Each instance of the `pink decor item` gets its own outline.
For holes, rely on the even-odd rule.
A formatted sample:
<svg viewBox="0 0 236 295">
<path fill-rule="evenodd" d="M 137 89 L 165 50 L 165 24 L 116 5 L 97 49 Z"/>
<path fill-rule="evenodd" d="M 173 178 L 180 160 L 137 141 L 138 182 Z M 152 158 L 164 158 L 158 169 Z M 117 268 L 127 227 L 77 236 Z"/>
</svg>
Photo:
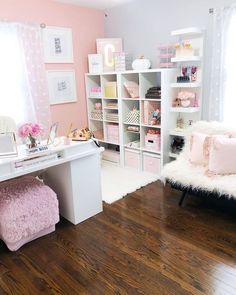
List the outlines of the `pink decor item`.
<svg viewBox="0 0 236 295">
<path fill-rule="evenodd" d="M 209 172 L 215 174 L 236 174 L 236 153 L 235 155 L 236 147 L 236 138 L 228 138 L 220 136 L 221 137 L 215 137 L 211 142 L 210 148 L 209 151 Z"/>
<path fill-rule="evenodd" d="M 136 151 L 126 149 L 125 152 L 125 166 L 137 169 L 141 168 L 140 167 L 140 153 Z"/>
<path fill-rule="evenodd" d="M 55 193 L 47 186 L 35 178 L 30 176 L 26 176 L 21 178 L 11 180 L 0 183 L 0 237 L 11 251 L 15 251 L 21 247 L 24 244 L 43 235 L 51 232 L 55 230 L 55 225 L 59 220 L 59 216 L 58 201 Z"/>
<path fill-rule="evenodd" d="M 134 98 L 138 98 L 139 96 L 139 86 L 136 82 L 130 81 L 126 81 L 128 82 L 124 82 L 124 86 L 129 96 L 129 97 Z"/>
<path fill-rule="evenodd" d="M 161 140 L 160 139 L 160 134 L 153 134 L 147 133 L 145 136 L 145 148 L 152 150 L 159 151 L 160 151 Z"/>
<path fill-rule="evenodd" d="M 149 154 L 145 154 L 144 152 L 143 157 L 143 170 L 150 173 L 158 174 L 160 173 L 160 169 L 161 165 L 160 158 L 153 156 Z"/>
<path fill-rule="evenodd" d="M 107 139 L 109 142 L 116 143 L 118 144 L 119 142 L 119 126 L 116 124 L 107 124 Z"/>
</svg>

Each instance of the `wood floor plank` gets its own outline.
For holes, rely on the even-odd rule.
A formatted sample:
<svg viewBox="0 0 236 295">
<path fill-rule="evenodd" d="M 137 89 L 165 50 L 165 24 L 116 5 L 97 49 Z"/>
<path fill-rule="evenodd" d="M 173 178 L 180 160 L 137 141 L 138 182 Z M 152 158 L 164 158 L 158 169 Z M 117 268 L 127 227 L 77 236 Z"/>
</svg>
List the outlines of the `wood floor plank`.
<svg viewBox="0 0 236 295">
<path fill-rule="evenodd" d="M 228 210 L 215 201 L 211 204 L 205 199 L 189 196 L 185 207 L 178 207 L 179 192 L 168 187 L 163 187 L 160 182 L 155 182 L 131 194 L 125 198 L 111 205 L 104 204 L 104 212 L 76 226 L 62 219 L 57 226 L 56 232 L 25 245 L 19 251 L 11 253 L 7 249 L 4 244 L 0 241 L 0 295 L 10 294 L 17 295 L 58 294 L 67 295 L 139 295 L 236 295 L 236 215 L 233 210 Z"/>
</svg>

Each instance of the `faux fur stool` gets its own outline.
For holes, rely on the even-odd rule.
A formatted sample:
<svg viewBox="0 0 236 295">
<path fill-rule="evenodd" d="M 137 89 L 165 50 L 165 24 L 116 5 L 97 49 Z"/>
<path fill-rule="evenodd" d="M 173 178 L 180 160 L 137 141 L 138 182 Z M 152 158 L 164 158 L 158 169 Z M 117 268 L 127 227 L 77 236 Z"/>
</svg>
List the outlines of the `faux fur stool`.
<svg viewBox="0 0 236 295">
<path fill-rule="evenodd" d="M 50 188 L 35 178 L 30 176 L 26 176 L 21 178 L 11 180 L 0 183 L 0 237 L 11 251 L 15 251 L 25 244 L 35 239 L 52 232 L 55 230 L 55 225 L 59 220 L 59 213 L 57 196 Z"/>
</svg>

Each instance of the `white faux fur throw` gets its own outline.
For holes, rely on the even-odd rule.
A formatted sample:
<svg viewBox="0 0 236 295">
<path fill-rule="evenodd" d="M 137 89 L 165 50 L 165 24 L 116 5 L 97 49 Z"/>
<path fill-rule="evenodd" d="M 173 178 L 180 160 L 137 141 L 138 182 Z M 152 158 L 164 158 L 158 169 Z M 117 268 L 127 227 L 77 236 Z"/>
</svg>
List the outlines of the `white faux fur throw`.
<svg viewBox="0 0 236 295">
<path fill-rule="evenodd" d="M 198 189 L 203 190 L 210 192 L 214 192 L 220 195 L 225 195 L 236 199 L 236 175 L 227 175 L 223 176 L 219 175 L 210 177 L 206 175 L 207 167 L 199 166 L 192 165 L 189 160 L 190 146 L 190 137 L 193 132 L 199 132 L 211 135 L 228 134 L 233 135 L 231 136 L 236 137 L 236 128 L 228 127 L 220 123 L 216 122 L 209 122 L 199 121 L 187 130 L 186 138 L 186 142 L 183 150 L 176 160 L 172 162 L 167 164 L 162 171 L 161 179 L 165 183 L 167 179 L 170 182 L 175 183 L 187 188 L 190 187 L 194 189 Z"/>
</svg>

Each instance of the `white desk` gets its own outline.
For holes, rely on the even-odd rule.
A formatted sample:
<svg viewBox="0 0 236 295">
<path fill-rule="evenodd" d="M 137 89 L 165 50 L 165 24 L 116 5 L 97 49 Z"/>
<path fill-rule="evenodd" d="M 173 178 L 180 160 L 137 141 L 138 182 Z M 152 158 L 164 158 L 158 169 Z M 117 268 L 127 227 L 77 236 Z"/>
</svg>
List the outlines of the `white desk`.
<svg viewBox="0 0 236 295">
<path fill-rule="evenodd" d="M 98 148 L 92 140 L 84 142 L 73 142 L 69 145 L 58 145 L 43 153 L 37 158 L 31 159 L 26 154 L 24 145 L 19 147 L 19 153 L 18 157 L 0 159 L 0 181 L 3 181 L 42 170 L 47 169 L 43 174 L 45 183 L 51 187 L 57 194 L 59 201 L 60 214 L 74 224 L 76 224 L 102 211 L 101 179 L 100 154 L 104 148 Z"/>
</svg>

